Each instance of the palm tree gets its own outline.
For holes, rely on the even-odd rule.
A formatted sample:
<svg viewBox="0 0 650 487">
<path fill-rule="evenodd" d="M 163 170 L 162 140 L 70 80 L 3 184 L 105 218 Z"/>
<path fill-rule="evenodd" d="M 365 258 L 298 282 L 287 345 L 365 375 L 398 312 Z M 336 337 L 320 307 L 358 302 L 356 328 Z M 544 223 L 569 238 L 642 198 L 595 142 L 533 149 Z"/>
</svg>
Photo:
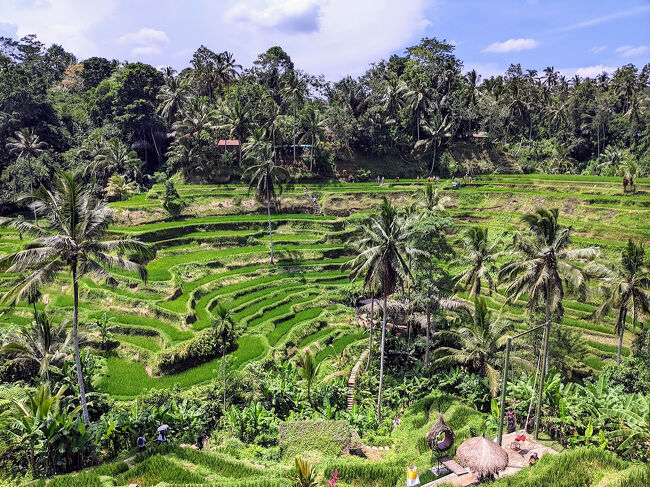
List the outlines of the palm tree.
<svg viewBox="0 0 650 487">
<path fill-rule="evenodd" d="M 426 328 L 426 339 L 424 365 L 427 369 L 430 364 L 430 354 L 432 333 L 436 334 L 436 322 L 434 316 L 441 311 L 457 311 L 465 306 L 462 301 L 453 297 L 449 296 L 440 289 L 433 275 L 433 263 L 430 259 L 426 266 L 426 272 L 417 280 L 418 284 L 414 297 L 417 305 L 424 310 L 425 316 L 425 320 L 419 320 Z"/>
<path fill-rule="evenodd" d="M 316 145 L 320 140 L 324 126 L 324 122 L 321 118 L 320 112 L 315 109 L 313 105 L 309 105 L 306 109 L 302 120 L 303 134 L 301 141 L 310 142 L 311 146 L 310 153 L 310 172 L 313 171 L 314 151 Z"/>
<path fill-rule="evenodd" d="M 466 105 L 470 110 L 477 106 L 477 99 L 478 89 L 477 87 L 480 77 L 474 68 L 465 75 L 467 83 L 468 92 L 467 93 Z M 469 131 L 471 136 L 472 131 L 471 124 L 472 118 L 470 115 L 469 126 Z"/>
<path fill-rule="evenodd" d="M 72 346 L 73 340 L 72 331 L 67 329 L 64 323 L 53 325 L 52 321 L 44 311 L 40 313 L 34 310 L 34 320 L 30 328 L 21 330 L 20 332 L 8 334 L 4 339 L 4 343 L 0 350 L 9 356 L 15 361 L 39 364 L 39 373 L 48 383 L 50 382 L 49 371 L 50 364 L 60 361 L 65 357 Z"/>
<path fill-rule="evenodd" d="M 383 107 L 389 115 L 393 121 L 396 119 L 399 112 L 406 104 L 406 96 L 408 92 L 408 88 L 405 82 L 396 77 L 388 77 L 384 86 L 383 103 Z"/>
<path fill-rule="evenodd" d="M 422 112 L 427 110 L 430 104 L 430 95 L 428 89 L 422 82 L 417 88 L 406 93 L 405 98 L 408 100 L 411 112 L 415 118 L 416 124 L 417 141 L 420 142 L 420 130 L 421 116 Z"/>
<path fill-rule="evenodd" d="M 409 245 L 412 238 L 412 231 L 409 224 L 399 216 L 398 212 L 388 199 L 384 197 L 378 215 L 370 218 L 370 223 L 363 233 L 353 245 L 359 252 L 357 256 L 348 262 L 351 268 L 350 276 L 353 281 L 360 277 L 364 278 L 364 285 L 368 286 L 373 283 L 378 283 L 383 301 L 382 329 L 380 355 L 380 371 L 377 412 L 379 421 L 381 421 L 381 407 L 384 367 L 385 335 L 387 319 L 387 297 L 393 293 L 400 281 L 406 280 L 410 275 L 410 270 L 406 260 L 408 255 L 423 255 L 424 253 Z"/>
<path fill-rule="evenodd" d="M 75 362 L 84 422 L 89 426 L 89 420 L 80 357 L 78 323 L 79 295 L 79 278 L 84 275 L 105 280 L 107 284 L 116 285 L 116 281 L 109 271 L 119 268 L 137 273 L 141 279 L 146 280 L 147 272 L 144 266 L 122 257 L 114 256 L 113 252 L 121 255 L 127 252 L 142 258 L 153 256 L 149 246 L 136 239 L 102 240 L 113 217 L 105 201 L 95 198 L 92 187 L 84 187 L 76 176 L 71 173 L 61 171 L 56 174 L 53 191 L 42 186 L 29 196 L 31 206 L 40 215 L 49 221 L 49 228 L 42 229 L 27 222 L 15 221 L 11 223 L 22 232 L 32 234 L 37 238 L 25 249 L 0 259 L 0 268 L 13 273 L 31 272 L 8 290 L 3 297 L 3 301 L 12 304 L 36 294 L 42 287 L 54 281 L 57 274 L 69 271 L 72 277 L 73 291 L 73 335 Z"/>
<path fill-rule="evenodd" d="M 173 126 L 185 105 L 189 103 L 189 88 L 186 82 L 179 77 L 168 76 L 165 83 L 161 88 L 157 98 L 159 105 L 157 111 L 165 121 L 169 127 Z"/>
<path fill-rule="evenodd" d="M 235 327 L 232 315 L 230 311 L 222 305 L 218 305 L 214 312 L 216 318 L 214 324 L 215 335 L 221 340 L 222 346 L 222 368 L 223 384 L 224 388 L 223 393 L 223 404 L 224 412 L 226 409 L 226 365 L 225 358 L 228 339 L 235 333 Z"/>
<path fill-rule="evenodd" d="M 487 281 L 490 295 L 496 288 L 496 282 L 491 275 L 497 271 L 495 263 L 500 254 L 498 250 L 500 243 L 499 241 L 490 243 L 488 236 L 488 228 L 470 227 L 464 233 L 462 237 L 458 239 L 457 244 L 462 247 L 463 251 L 460 257 L 455 260 L 453 264 L 465 266 L 465 270 L 454 279 L 459 287 L 465 290 L 470 289 L 470 297 L 480 295 L 483 281 Z"/>
<path fill-rule="evenodd" d="M 306 397 L 308 402 L 314 409 L 316 411 L 320 413 L 320 409 L 315 405 L 313 404 L 311 396 L 311 387 L 319 372 L 321 363 L 317 363 L 311 351 L 308 348 L 305 352 L 298 355 L 299 373 L 305 383 L 306 389 Z"/>
<path fill-rule="evenodd" d="M 270 237 L 270 264 L 273 265 L 273 244 L 271 218 L 271 205 L 282 192 L 282 181 L 288 176 L 288 172 L 283 167 L 275 165 L 273 155 L 268 144 L 257 153 L 253 155 L 256 164 L 246 169 L 245 174 L 250 173 L 249 191 L 254 187 L 258 199 L 264 203 L 267 208 L 269 235 Z"/>
<path fill-rule="evenodd" d="M 242 146 L 242 151 L 246 159 L 250 156 L 255 157 L 255 154 L 259 154 L 268 145 L 267 136 L 267 132 L 265 128 L 255 128 L 251 133 L 244 144 Z"/>
<path fill-rule="evenodd" d="M 129 149 L 126 145 L 117 138 L 106 142 L 105 142 L 99 154 L 92 163 L 85 167 L 86 174 L 96 174 L 98 173 L 102 175 L 100 179 L 103 185 L 107 177 L 116 172 L 126 175 L 131 175 L 133 179 L 136 179 L 140 171 L 142 164 L 135 151 Z"/>
<path fill-rule="evenodd" d="M 432 118 L 431 118 L 422 122 L 422 127 L 429 137 L 422 139 L 418 139 L 415 145 L 416 150 L 422 146 L 425 152 L 432 151 L 433 155 L 430 174 L 433 174 L 436 161 L 437 149 L 441 144 L 442 138 L 446 136 L 451 127 L 451 123 L 447 119 L 447 114 L 443 118 L 438 111 Z"/>
<path fill-rule="evenodd" d="M 242 69 L 242 66 L 236 63 L 234 57 L 233 53 L 226 51 L 219 54 L 216 68 L 216 77 L 223 91 L 225 91 L 236 79 L 238 75 L 238 71 Z"/>
<path fill-rule="evenodd" d="M 47 143 L 40 140 L 39 136 L 34 133 L 34 129 L 23 128 L 19 131 L 15 132 L 15 137 L 11 137 L 7 139 L 6 147 L 11 154 L 17 154 L 17 160 L 27 160 L 30 173 L 30 191 L 33 191 L 33 172 L 31 164 L 31 159 L 37 157 L 46 150 Z M 35 211 L 33 215 L 38 226 L 38 218 Z"/>
<path fill-rule="evenodd" d="M 645 260 L 645 249 L 642 243 L 637 244 L 630 239 L 626 247 L 622 252 L 620 265 L 609 268 L 602 265 L 589 265 L 586 271 L 600 279 L 606 294 L 606 298 L 593 314 L 594 319 L 602 319 L 610 310 L 616 310 L 615 330 L 619 337 L 617 364 L 620 366 L 622 346 L 627 316 L 631 313 L 635 329 L 641 315 L 650 316 L 650 268 Z"/>
<path fill-rule="evenodd" d="M 564 228 L 559 225 L 558 219 L 559 213 L 558 209 L 538 209 L 536 213 L 523 216 L 523 220 L 528 225 L 532 235 L 528 236 L 518 232 L 514 234 L 512 243 L 508 249 L 513 259 L 500 269 L 499 278 L 509 283 L 507 291 L 509 301 L 515 301 L 524 295 L 529 295 L 528 308 L 533 311 L 542 302 L 545 310 L 545 320 L 544 347 L 546 351 L 545 372 L 549 370 L 549 357 L 547 347 L 550 332 L 552 311 L 562 314 L 562 303 L 565 285 L 582 295 L 586 295 L 586 277 L 581 268 L 570 262 L 572 260 L 590 260 L 599 255 L 599 249 L 595 247 L 569 250 L 571 228 Z"/>
<path fill-rule="evenodd" d="M 250 106 L 247 102 L 235 98 L 222 105 L 221 117 L 222 123 L 216 128 L 228 131 L 230 138 L 235 138 L 241 141 L 245 140 L 245 136 L 248 131 L 250 124 L 251 113 Z M 239 161 L 241 165 L 242 154 L 240 149 L 239 156 Z"/>
<path fill-rule="evenodd" d="M 501 353 L 504 349 L 513 327 L 511 323 L 493 316 L 484 298 L 476 298 L 473 314 L 465 313 L 466 325 L 454 330 L 438 331 L 433 335 L 434 339 L 443 341 L 449 345 L 439 346 L 434 354 L 434 364 L 441 366 L 458 364 L 467 366 L 475 372 L 487 378 L 492 396 L 496 395 L 499 385 L 498 363 L 502 360 Z M 534 369 L 531 363 L 510 354 L 511 361 L 528 369 Z"/>
<path fill-rule="evenodd" d="M 424 189 L 418 190 L 418 198 L 420 202 L 420 205 L 426 212 L 431 213 L 444 211 L 446 205 L 452 200 L 447 196 L 441 196 L 438 189 L 434 187 L 432 183 L 428 182 Z"/>
<path fill-rule="evenodd" d="M 293 162 L 296 163 L 296 110 L 297 104 L 304 102 L 304 99 L 307 88 L 306 81 L 300 79 L 298 75 L 292 70 L 287 72 L 283 87 L 280 92 L 282 99 L 285 103 L 289 102 L 292 104 L 293 114 Z"/>
</svg>

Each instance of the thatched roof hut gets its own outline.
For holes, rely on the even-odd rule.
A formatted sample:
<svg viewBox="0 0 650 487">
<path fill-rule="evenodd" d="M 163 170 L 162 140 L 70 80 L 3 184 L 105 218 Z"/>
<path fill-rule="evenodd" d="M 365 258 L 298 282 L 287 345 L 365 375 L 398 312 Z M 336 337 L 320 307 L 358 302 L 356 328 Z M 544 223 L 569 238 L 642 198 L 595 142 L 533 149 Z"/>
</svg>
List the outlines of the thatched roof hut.
<svg viewBox="0 0 650 487">
<path fill-rule="evenodd" d="M 507 467 L 508 463 L 508 455 L 506 451 L 495 442 L 491 441 L 483 436 L 471 438 L 462 443 L 458 448 L 455 455 L 457 462 L 475 472 L 479 478 L 483 478 L 491 474 L 496 474 Z"/>
<path fill-rule="evenodd" d="M 433 451 L 440 452 L 444 452 L 450 449 L 454 443 L 455 435 L 452 429 L 445 422 L 442 414 L 440 414 L 438 420 L 430 430 L 427 436 L 427 441 L 429 446 Z M 443 440 L 439 440 L 440 436 L 444 434 Z"/>
</svg>

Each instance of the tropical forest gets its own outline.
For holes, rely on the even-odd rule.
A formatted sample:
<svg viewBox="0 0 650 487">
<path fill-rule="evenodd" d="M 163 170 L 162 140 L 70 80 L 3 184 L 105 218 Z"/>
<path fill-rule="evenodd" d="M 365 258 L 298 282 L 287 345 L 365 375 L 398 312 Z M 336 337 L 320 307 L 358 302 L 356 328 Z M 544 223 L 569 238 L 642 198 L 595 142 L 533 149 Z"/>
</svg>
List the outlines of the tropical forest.
<svg viewBox="0 0 650 487">
<path fill-rule="evenodd" d="M 238 62 L 237 53 L 201 45 L 188 55 L 184 69 L 98 57 L 83 58 L 29 35 L 0 38 L 0 486 L 46 487 L 377 487 L 453 485 L 641 487 L 650 481 L 650 65 L 624 64 L 595 76 L 568 75 L 550 65 L 539 71 L 517 63 L 490 77 L 465 67 L 451 41 L 431 36 L 368 66 L 361 75 L 332 79 L 305 71 L 280 45 L 267 48 L 250 63 Z"/>
</svg>

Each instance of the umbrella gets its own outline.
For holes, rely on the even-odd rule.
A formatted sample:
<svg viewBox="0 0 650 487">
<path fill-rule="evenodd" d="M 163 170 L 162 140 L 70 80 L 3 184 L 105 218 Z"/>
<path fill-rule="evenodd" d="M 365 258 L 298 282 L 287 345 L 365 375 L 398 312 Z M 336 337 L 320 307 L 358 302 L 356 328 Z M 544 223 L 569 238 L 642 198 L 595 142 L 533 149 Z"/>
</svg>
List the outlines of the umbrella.
<svg viewBox="0 0 650 487">
<path fill-rule="evenodd" d="M 494 474 L 506 468 L 508 464 L 508 455 L 506 451 L 496 443 L 487 439 L 483 436 L 470 438 L 461 444 L 456 451 L 456 460 L 461 464 L 477 474 L 480 478 L 485 477 L 489 474 Z"/>
<path fill-rule="evenodd" d="M 157 428 L 157 431 L 160 432 L 166 431 L 169 427 L 167 424 L 163 424 Z"/>
</svg>

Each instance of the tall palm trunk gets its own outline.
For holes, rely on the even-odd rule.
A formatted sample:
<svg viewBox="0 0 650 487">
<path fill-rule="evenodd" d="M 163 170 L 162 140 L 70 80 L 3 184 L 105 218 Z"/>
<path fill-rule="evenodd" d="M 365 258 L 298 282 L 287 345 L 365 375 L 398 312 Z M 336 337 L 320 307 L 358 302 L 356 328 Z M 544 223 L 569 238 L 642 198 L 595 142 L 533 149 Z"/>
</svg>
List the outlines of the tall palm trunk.
<svg viewBox="0 0 650 487">
<path fill-rule="evenodd" d="M 374 316 L 374 297 L 375 296 L 371 295 L 370 321 L 369 344 L 367 362 L 366 367 L 366 371 L 369 367 L 371 358 L 371 354 L 373 342 L 373 338 Z"/>
<path fill-rule="evenodd" d="M 431 320 L 431 316 L 430 303 L 427 306 L 427 318 L 426 338 L 425 361 L 425 367 L 428 368 L 430 363 L 430 332 Z"/>
<path fill-rule="evenodd" d="M 85 389 L 81 364 L 79 345 L 78 320 L 79 294 L 77 275 L 77 265 L 75 262 L 72 266 L 73 290 L 74 309 L 73 312 L 73 328 L 74 350 L 76 368 L 76 372 L 80 395 L 80 400 L 82 408 L 83 419 L 86 426 L 90 426 L 89 416 L 87 406 Z"/>
<path fill-rule="evenodd" d="M 31 158 L 28 158 L 28 166 L 30 174 L 30 194 L 33 194 L 34 190 L 33 189 L 33 172 L 31 162 Z M 39 226 L 38 219 L 35 207 L 34 206 L 33 211 L 36 226 Z"/>
<path fill-rule="evenodd" d="M 430 175 L 432 175 L 435 167 L 436 158 L 437 146 L 437 145 L 434 141 L 434 148 L 432 164 L 430 172 Z"/>
<path fill-rule="evenodd" d="M 622 346 L 624 337 L 625 325 L 626 321 L 627 309 L 628 308 L 622 307 L 619 310 L 618 317 L 619 339 L 617 355 L 617 365 L 620 365 L 621 361 L 622 350 Z"/>
<path fill-rule="evenodd" d="M 378 422 L 381 423 L 381 414 L 382 392 L 383 385 L 384 367 L 385 338 L 386 327 L 387 321 L 387 293 L 388 292 L 384 291 L 383 296 L 383 306 L 382 329 L 381 337 L 380 356 L 380 369 L 379 384 L 378 397 L 377 412 Z"/>
<path fill-rule="evenodd" d="M 545 316 L 546 322 L 544 342 L 545 352 L 545 374 L 548 374 L 550 366 L 550 354 L 547 344 L 550 339 L 551 319 L 549 296 L 548 291 L 547 293 L 545 308 Z M 548 290 L 548 284 L 546 289 Z"/>
<path fill-rule="evenodd" d="M 225 414 L 226 406 L 226 365 L 225 361 L 226 347 L 226 341 L 224 336 L 222 346 L 223 346 L 222 355 L 222 364 L 223 386 L 223 410 Z"/>
<path fill-rule="evenodd" d="M 293 105 L 293 121 L 292 125 L 293 139 L 293 161 L 295 165 L 296 159 L 296 113 L 295 98 L 294 96 Z"/>
<path fill-rule="evenodd" d="M 271 214 L 270 210 L 271 202 L 270 196 L 267 189 L 267 196 L 266 200 L 267 208 L 268 224 L 270 240 L 270 264 L 273 265 L 274 261 L 274 251 L 272 233 Z"/>
</svg>

